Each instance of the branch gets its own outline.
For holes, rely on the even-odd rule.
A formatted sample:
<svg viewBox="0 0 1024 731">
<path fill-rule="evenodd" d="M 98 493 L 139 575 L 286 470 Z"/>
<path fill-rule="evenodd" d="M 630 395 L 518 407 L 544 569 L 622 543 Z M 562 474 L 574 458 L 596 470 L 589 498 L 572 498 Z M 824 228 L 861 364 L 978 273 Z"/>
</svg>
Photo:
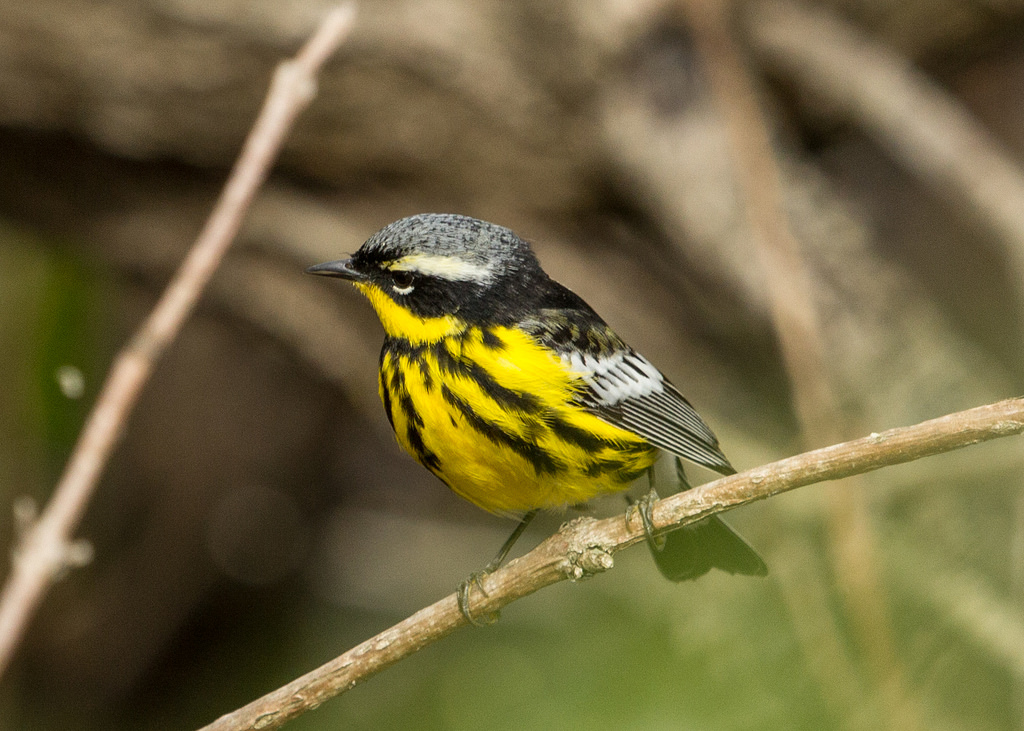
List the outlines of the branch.
<svg viewBox="0 0 1024 731">
<path fill-rule="evenodd" d="M 684 5 L 730 140 L 730 151 L 752 235 L 753 247 L 762 268 L 770 308 L 806 448 L 836 442 L 848 436 L 846 421 L 837 400 L 816 304 L 813 277 L 786 213 L 781 171 L 774 155 L 769 124 L 759 105 L 754 81 L 734 39 L 731 23 L 735 6 L 734 0 L 688 0 Z M 827 523 L 833 564 L 846 606 L 869 666 L 881 684 L 894 728 L 921 729 L 914 706 L 907 700 L 902 668 L 897 658 L 887 607 L 876 571 L 875 542 L 865 490 L 847 489 L 829 492 Z M 804 648 L 815 653 L 819 648 Z"/>
<path fill-rule="evenodd" d="M 264 104 L 216 207 L 157 305 L 114 362 L 46 510 L 35 523 L 27 527 L 14 555 L 12 571 L 0 596 L 0 675 L 5 671 L 33 613 L 54 577 L 70 564 L 74 551 L 70 540 L 139 395 L 160 357 L 174 340 L 237 233 L 250 202 L 265 179 L 283 141 L 297 115 L 314 99 L 316 90 L 315 74 L 347 35 L 354 20 L 355 6 L 351 1 L 330 12 L 294 60 L 279 64 Z"/>
<path fill-rule="evenodd" d="M 795 410 L 808 446 L 834 443 L 842 437 L 821 334 L 814 298 L 813 278 L 803 258 L 800 243 L 793 233 L 786 215 L 781 174 L 773 151 L 768 123 L 759 105 L 754 84 L 732 35 L 730 23 L 732 0 L 692 1 L 683 3 L 710 81 L 710 86 L 729 138 L 731 157 L 751 233 L 752 245 L 763 272 L 770 310 L 793 393 Z"/>
<path fill-rule="evenodd" d="M 657 502 L 652 513 L 656 529 L 682 526 L 726 510 L 813 483 L 843 478 L 1024 431 L 1024 399 L 1018 397 L 802 454 L 703 485 Z M 422 610 L 313 671 L 206 726 L 200 731 L 234 731 L 276 728 L 467 624 L 453 594 Z M 614 553 L 646 539 L 638 518 L 627 521 L 618 516 L 602 520 L 584 518 L 571 522 L 532 551 L 483 579 L 483 594 L 475 592 L 472 611 L 475 616 L 494 614 L 511 602 L 565 579 L 577 580 L 612 567 Z"/>
<path fill-rule="evenodd" d="M 865 37 L 833 14 L 782 0 L 750 4 L 750 37 L 765 62 L 803 89 L 824 100 L 858 124 L 921 181 L 971 209 L 1001 237 L 1009 261 L 1015 268 L 1018 282 L 1024 281 L 1024 173 L 1005 149 L 951 94 L 888 48 Z"/>
</svg>

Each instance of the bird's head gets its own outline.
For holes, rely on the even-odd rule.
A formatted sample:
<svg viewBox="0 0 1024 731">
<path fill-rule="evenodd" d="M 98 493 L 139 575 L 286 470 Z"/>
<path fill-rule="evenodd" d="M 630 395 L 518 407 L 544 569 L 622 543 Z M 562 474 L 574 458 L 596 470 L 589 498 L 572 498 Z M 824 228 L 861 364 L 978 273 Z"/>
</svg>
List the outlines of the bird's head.
<svg viewBox="0 0 1024 731">
<path fill-rule="evenodd" d="M 451 214 L 420 214 L 396 221 L 374 234 L 349 258 L 310 267 L 306 272 L 351 280 L 372 303 L 388 335 L 417 341 L 434 339 L 469 325 L 510 321 L 521 307 L 527 306 L 530 293 L 547 279 L 528 244 L 507 228 L 468 217 Z"/>
</svg>

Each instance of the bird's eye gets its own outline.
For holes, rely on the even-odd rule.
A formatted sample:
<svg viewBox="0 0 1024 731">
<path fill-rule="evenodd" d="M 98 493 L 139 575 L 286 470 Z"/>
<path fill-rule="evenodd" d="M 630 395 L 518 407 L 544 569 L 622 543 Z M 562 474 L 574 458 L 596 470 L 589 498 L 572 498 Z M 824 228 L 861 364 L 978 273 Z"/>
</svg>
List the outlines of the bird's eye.
<svg viewBox="0 0 1024 731">
<path fill-rule="evenodd" d="M 397 294 L 404 295 L 410 293 L 413 289 L 413 275 L 410 271 L 397 270 L 392 272 L 393 289 Z"/>
</svg>

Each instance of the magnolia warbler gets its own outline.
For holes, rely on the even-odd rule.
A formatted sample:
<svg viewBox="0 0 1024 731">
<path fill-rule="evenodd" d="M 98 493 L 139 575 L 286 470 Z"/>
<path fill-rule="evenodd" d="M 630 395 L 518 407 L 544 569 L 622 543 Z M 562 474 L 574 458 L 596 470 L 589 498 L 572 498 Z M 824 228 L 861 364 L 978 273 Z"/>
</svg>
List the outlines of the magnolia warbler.
<svg viewBox="0 0 1024 731">
<path fill-rule="evenodd" d="M 681 488 L 687 489 L 680 456 L 724 475 L 735 472 L 720 449 L 716 437 L 682 394 L 645 358 L 622 341 L 584 300 L 545 274 L 529 245 L 507 228 L 460 215 L 422 214 L 395 221 L 369 238 L 350 258 L 310 267 L 307 272 L 349 280 L 370 300 L 386 332 L 379 365 L 379 394 L 400 446 L 463 498 L 492 513 L 520 517 L 520 524 L 484 573 L 496 568 L 537 510 L 581 504 L 598 495 L 621 491 L 652 468 L 662 449 L 675 456 Z M 765 575 L 767 567 L 755 551 L 716 516 L 649 542 L 661 572 L 674 581 L 695 578 L 715 567 L 738 574 Z M 476 575 L 460 585 L 460 607 L 469 620 L 468 594 Z M 649 500 L 640 512 L 649 530 Z"/>
</svg>

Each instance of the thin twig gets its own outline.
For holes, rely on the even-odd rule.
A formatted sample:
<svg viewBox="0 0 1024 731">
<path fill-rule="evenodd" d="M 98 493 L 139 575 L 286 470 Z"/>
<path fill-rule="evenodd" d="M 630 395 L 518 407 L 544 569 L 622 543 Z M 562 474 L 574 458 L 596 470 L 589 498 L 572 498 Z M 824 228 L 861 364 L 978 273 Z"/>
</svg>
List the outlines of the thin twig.
<svg viewBox="0 0 1024 731">
<path fill-rule="evenodd" d="M 38 520 L 27 528 L 15 553 L 12 570 L 0 597 L 0 676 L 5 671 L 33 613 L 53 579 L 69 562 L 70 536 L 81 517 L 137 399 L 161 355 L 173 341 L 237 233 L 246 209 L 266 176 L 295 118 L 315 98 L 315 74 L 347 35 L 354 21 L 355 5 L 349 2 L 328 13 L 315 33 L 295 58 L 278 66 L 261 113 L 249 135 L 217 205 L 179 269 L 150 315 L 114 362 L 47 508 Z"/>
<path fill-rule="evenodd" d="M 688 524 L 716 513 L 813 483 L 834 480 L 956 449 L 992 439 L 1024 433 L 1024 398 L 999 402 L 798 455 L 674 495 L 654 504 L 653 517 L 656 530 Z M 235 731 L 276 728 L 440 639 L 467 623 L 452 594 L 366 641 L 315 670 L 204 727 L 201 731 Z M 481 592 L 474 592 L 472 614 L 484 617 L 546 586 L 567 579 L 577 579 L 611 568 L 615 552 L 645 540 L 640 520 L 614 517 L 602 520 L 582 519 L 572 522 L 529 553 L 483 579 Z"/>
<path fill-rule="evenodd" d="M 715 99 L 729 136 L 732 160 L 744 199 L 744 209 L 749 222 L 755 250 L 760 262 L 772 315 L 789 377 L 792 383 L 796 412 L 809 445 L 833 443 L 841 438 L 832 415 L 834 401 L 813 295 L 813 280 L 803 260 L 800 244 L 789 228 L 781 179 L 767 126 L 756 98 L 756 93 L 732 34 L 729 21 L 731 0 L 687 0 L 683 5 L 694 32 Z"/>
<path fill-rule="evenodd" d="M 987 225 L 1003 244 L 1019 296 L 1024 278 L 1024 172 L 994 136 L 955 97 L 898 53 L 865 35 L 833 13 L 784 0 L 773 0 L 752 4 L 748 25 L 753 43 L 763 62 L 784 78 L 856 124 L 917 179 Z M 1009 318 L 1016 331 L 1008 337 L 1020 346 L 1024 315 L 1018 295 L 1016 317 Z M 962 618 L 964 611 L 953 613 Z"/>
<path fill-rule="evenodd" d="M 814 97 L 826 101 L 832 109 L 853 120 L 924 183 L 976 213 L 1004 241 L 1007 258 L 1016 271 L 1016 282 L 1024 282 L 1024 172 L 997 140 L 963 105 L 905 58 L 864 36 L 832 13 L 784 0 L 752 3 L 748 26 L 755 47 L 764 62 Z"/>
<path fill-rule="evenodd" d="M 755 87 L 733 36 L 730 22 L 734 5 L 731 0 L 688 0 L 684 3 L 708 72 L 714 95 L 727 127 L 734 165 L 743 195 L 755 250 L 764 272 L 767 294 L 806 447 L 833 443 L 845 437 L 842 413 L 836 399 L 815 303 L 813 281 L 799 244 L 789 225 L 780 173 L 772 147 L 769 129 L 756 98 Z M 886 604 L 874 567 L 874 538 L 864 489 L 833 490 L 829 496 L 829 534 L 836 574 L 867 660 L 888 698 L 894 728 L 919 728 L 913 706 L 905 700 L 901 668 L 896 656 Z"/>
</svg>

